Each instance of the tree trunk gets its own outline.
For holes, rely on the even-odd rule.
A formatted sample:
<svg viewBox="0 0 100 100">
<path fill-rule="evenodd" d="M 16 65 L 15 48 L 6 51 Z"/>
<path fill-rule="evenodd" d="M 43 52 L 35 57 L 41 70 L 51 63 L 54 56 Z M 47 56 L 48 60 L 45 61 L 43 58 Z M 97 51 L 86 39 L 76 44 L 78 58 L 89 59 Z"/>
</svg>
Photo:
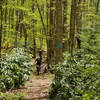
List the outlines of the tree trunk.
<svg viewBox="0 0 100 100">
<path fill-rule="evenodd" d="M 36 58 L 36 40 L 35 33 L 34 24 L 33 26 L 33 57 Z M 35 3 L 34 5 L 33 0 L 32 1 L 33 5 L 32 3 L 32 11 L 34 14 L 35 8 L 34 10 Z M 36 20 L 35 19 L 31 20 L 34 22 L 32 23 L 36 23 Z"/>
<path fill-rule="evenodd" d="M 67 19 L 68 11 L 68 0 L 64 1 L 63 2 L 63 38 L 66 39 L 63 44 L 63 52 L 67 51 L 68 49 L 68 32 L 67 25 L 68 25 L 67 21 L 68 17 Z"/>
<path fill-rule="evenodd" d="M 56 0 L 56 27 L 55 40 L 55 53 L 56 63 L 58 63 L 62 61 L 63 55 L 62 50 L 63 46 L 62 48 L 63 34 L 63 11 L 62 7 L 63 9 L 62 4 L 62 0 Z"/>
<path fill-rule="evenodd" d="M 4 3 L 6 3 L 5 12 L 5 23 L 4 34 L 3 43 L 4 43 L 6 39 L 7 27 L 7 18 L 8 10 L 7 5 L 7 1 Z"/>
<path fill-rule="evenodd" d="M 96 14 L 98 14 L 99 10 L 100 0 L 98 0 L 96 6 Z"/>
<path fill-rule="evenodd" d="M 77 37 L 76 36 L 77 42 L 77 48 L 80 49 L 81 49 L 81 42 L 80 37 L 82 25 L 82 15 L 81 8 L 80 3 L 81 5 L 82 0 L 77 0 L 77 4 L 76 13 L 76 25 Z"/>
<path fill-rule="evenodd" d="M 43 17 L 41 13 L 41 11 L 39 7 L 38 1 L 36 0 L 36 4 L 38 9 L 39 15 L 40 13 L 40 17 L 43 27 L 44 33 L 47 34 L 46 31 L 45 25 L 44 22 Z"/>
<path fill-rule="evenodd" d="M 54 28 L 55 20 L 54 21 L 55 10 L 53 9 L 55 6 L 54 1 L 56 0 L 50 0 L 50 15 L 49 13 L 50 17 L 49 15 L 50 21 L 49 20 L 50 29 L 48 33 L 48 37 L 49 35 L 47 42 L 47 50 L 48 48 L 47 52 L 48 56 L 47 55 L 48 61 L 48 65 L 50 68 L 50 64 L 51 66 L 55 63 L 54 59 L 55 61 L 54 52 L 54 37 L 55 31 L 54 30 L 55 26 Z"/>
<path fill-rule="evenodd" d="M 18 22 L 19 18 L 19 12 L 17 8 L 16 13 L 16 25 L 15 29 L 16 31 L 15 42 L 15 46 L 17 49 L 18 45 L 18 40 L 17 42 L 18 37 L 18 33 L 19 25 L 19 20 Z M 18 0 L 17 1 L 17 7 L 18 5 Z"/>
<path fill-rule="evenodd" d="M 1 12 L 0 17 L 1 17 L 0 20 L 1 20 L 0 27 L 0 57 L 1 59 L 1 55 L 2 45 L 2 29 L 3 25 L 2 27 L 3 22 L 2 24 L 3 16 L 3 11 L 2 4 L 2 0 L 0 2 L 0 14 Z"/>
<path fill-rule="evenodd" d="M 77 5 L 76 1 L 78 0 L 72 0 L 71 11 L 70 25 L 70 50 L 71 56 L 73 56 L 73 52 L 75 39 L 75 27 L 76 13 L 76 3 Z"/>
</svg>

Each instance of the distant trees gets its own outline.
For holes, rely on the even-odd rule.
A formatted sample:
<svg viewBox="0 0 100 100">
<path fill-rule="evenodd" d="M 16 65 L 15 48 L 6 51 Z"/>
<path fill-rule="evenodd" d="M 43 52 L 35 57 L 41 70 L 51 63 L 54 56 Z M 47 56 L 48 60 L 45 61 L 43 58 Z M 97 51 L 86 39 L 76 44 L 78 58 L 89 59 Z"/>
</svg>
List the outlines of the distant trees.
<svg viewBox="0 0 100 100">
<path fill-rule="evenodd" d="M 47 57 L 48 65 L 52 65 L 61 61 L 62 61 L 64 51 L 65 52 L 69 52 L 72 56 L 75 50 L 76 51 L 85 47 L 87 48 L 87 47 L 83 45 L 83 41 L 87 38 L 83 39 L 82 40 L 83 36 L 82 35 L 86 33 L 87 29 L 86 29 L 87 27 L 89 31 L 95 29 L 93 28 L 98 29 L 95 33 L 99 32 L 99 26 L 97 22 L 100 15 L 99 14 L 100 4 L 100 0 L 17 0 L 11 1 L 13 0 L 7 0 L 3 2 L 3 0 L 1 0 L 0 3 L 0 55 L 1 53 L 1 49 L 2 47 L 2 52 L 5 53 L 5 50 L 10 50 L 14 48 L 21 47 L 23 47 L 33 54 L 35 58 L 36 56 L 36 52 L 40 49 L 47 49 Z"/>
<path fill-rule="evenodd" d="M 83 0 L 72 0 L 71 11 L 70 25 L 70 51 L 72 56 L 73 54 L 73 50 L 75 46 L 75 42 L 77 39 L 77 48 L 80 49 L 81 49 L 81 43 L 80 36 L 82 25 L 82 13 L 80 9 L 81 9 L 80 5 L 82 1 Z"/>
<path fill-rule="evenodd" d="M 97 14 L 99 11 L 100 0 L 97 0 L 96 9 Z"/>
<path fill-rule="evenodd" d="M 69 6 L 68 8 L 69 3 L 68 0 L 64 0 L 63 3 L 63 39 L 65 39 L 65 41 L 63 43 L 63 52 L 67 51 L 69 48 L 69 43 L 68 36 L 69 38 L 69 34 L 68 30 L 69 32 L 68 27 L 68 16 Z"/>
<path fill-rule="evenodd" d="M 16 35 L 15 36 L 15 46 L 17 49 L 18 45 L 18 35 L 19 31 L 18 33 L 19 25 L 19 11 L 20 10 L 16 9 L 16 20 L 15 31 Z M 17 1 L 17 7 L 19 5 L 18 2 L 18 0 Z"/>
<path fill-rule="evenodd" d="M 32 46 L 33 44 L 32 48 L 33 46 L 33 52 L 32 53 L 35 59 L 36 57 L 36 41 L 35 30 L 35 26 L 36 25 L 32 24 L 32 29 L 33 27 L 32 31 L 32 35 L 33 39 L 32 39 L 33 41 Z M 32 0 L 32 12 L 35 13 L 35 5 L 34 0 Z M 36 20 L 34 19 L 31 20 L 33 21 L 31 22 L 36 23 Z"/>
</svg>

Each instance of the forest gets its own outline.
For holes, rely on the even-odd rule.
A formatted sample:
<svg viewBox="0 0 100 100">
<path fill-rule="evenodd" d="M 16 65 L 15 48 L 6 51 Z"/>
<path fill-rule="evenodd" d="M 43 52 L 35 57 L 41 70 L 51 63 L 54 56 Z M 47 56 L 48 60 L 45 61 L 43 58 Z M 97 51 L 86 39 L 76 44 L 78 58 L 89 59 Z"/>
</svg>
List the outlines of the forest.
<svg viewBox="0 0 100 100">
<path fill-rule="evenodd" d="M 0 0 L 0 100 L 100 100 L 100 0 Z M 38 62 L 38 57 L 41 63 L 38 70 L 36 61 Z M 40 75 L 36 75 L 36 71 L 40 71 Z M 39 58 L 39 51 L 41 51 L 41 58 Z"/>
</svg>

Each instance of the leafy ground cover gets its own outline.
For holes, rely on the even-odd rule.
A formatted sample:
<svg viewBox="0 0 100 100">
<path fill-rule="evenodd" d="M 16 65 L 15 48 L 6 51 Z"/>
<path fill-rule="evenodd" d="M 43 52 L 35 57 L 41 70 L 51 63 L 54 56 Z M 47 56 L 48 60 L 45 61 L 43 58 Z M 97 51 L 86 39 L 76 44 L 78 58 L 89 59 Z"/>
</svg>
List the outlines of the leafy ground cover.
<svg viewBox="0 0 100 100">
<path fill-rule="evenodd" d="M 70 56 L 66 57 L 65 62 L 61 64 L 57 64 L 54 69 L 55 71 L 55 77 L 52 83 L 51 87 L 50 96 L 51 100 L 99 100 L 100 98 L 100 62 L 97 58 L 97 57 L 91 54 L 86 54 L 82 52 L 76 54 L 72 57 Z"/>
<path fill-rule="evenodd" d="M 0 100 L 23 100 L 24 95 L 23 94 L 15 93 L 16 94 L 12 93 L 4 93 L 0 92 Z"/>
<path fill-rule="evenodd" d="M 25 50 L 18 48 L 20 49 L 17 49 L 13 50 L 11 55 L 6 55 L 6 57 L 1 58 L 0 61 L 0 91 L 4 92 L 14 88 L 18 88 L 22 85 L 24 85 L 24 83 L 28 80 L 31 73 L 32 69 L 31 57 L 25 52 L 23 51 Z"/>
</svg>

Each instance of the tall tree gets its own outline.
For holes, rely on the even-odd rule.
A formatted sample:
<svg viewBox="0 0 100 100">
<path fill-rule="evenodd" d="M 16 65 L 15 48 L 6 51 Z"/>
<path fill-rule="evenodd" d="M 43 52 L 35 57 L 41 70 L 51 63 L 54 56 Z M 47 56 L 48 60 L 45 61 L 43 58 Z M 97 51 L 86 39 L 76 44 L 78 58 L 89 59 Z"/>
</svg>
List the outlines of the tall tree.
<svg viewBox="0 0 100 100">
<path fill-rule="evenodd" d="M 19 23 L 19 11 L 17 7 L 16 11 L 16 25 L 15 30 L 16 30 L 15 34 L 16 32 L 15 37 L 15 46 L 17 49 L 18 45 L 18 35 Z M 17 1 L 17 5 L 18 7 L 18 0 Z"/>
<path fill-rule="evenodd" d="M 7 5 L 8 1 L 6 0 L 5 3 L 5 7 L 6 5 L 5 10 L 5 26 L 4 35 L 3 42 L 5 42 L 6 38 L 7 26 L 7 18 L 8 10 Z"/>
<path fill-rule="evenodd" d="M 100 12 L 99 11 L 100 0 L 97 0 L 96 7 L 96 13 Z"/>
<path fill-rule="evenodd" d="M 0 58 L 1 56 L 2 44 L 2 34 L 3 22 L 2 23 L 3 19 L 3 10 L 2 6 L 3 0 L 0 0 L 0 14 L 1 12 L 0 17 L 0 22 L 1 20 L 0 25 Z"/>
<path fill-rule="evenodd" d="M 81 41 L 80 37 L 82 26 L 82 17 L 81 4 L 82 0 L 77 0 L 76 4 L 77 2 L 76 13 L 76 29 L 77 35 L 76 40 L 77 38 L 77 48 L 80 49 L 81 49 Z"/>
<path fill-rule="evenodd" d="M 55 40 L 55 53 L 56 63 L 63 61 L 62 60 L 63 55 L 62 51 L 63 47 L 62 48 L 63 38 L 63 5 L 62 0 L 56 0 L 56 27 Z"/>
<path fill-rule="evenodd" d="M 75 41 L 75 26 L 76 14 L 76 10 L 77 0 L 72 0 L 71 8 L 71 12 L 70 25 L 70 52 L 73 57 L 73 52 Z"/>
<path fill-rule="evenodd" d="M 33 25 L 37 22 L 36 21 L 33 17 L 32 22 L 34 23 L 32 24 L 33 30 L 32 28 L 33 38 L 33 55 L 35 59 L 36 57 L 36 38 L 35 34 L 36 36 L 35 31 L 35 25 Z M 32 0 L 32 12 L 35 13 L 35 5 L 34 0 Z"/>
<path fill-rule="evenodd" d="M 68 49 L 68 34 L 69 36 L 68 31 L 68 27 L 67 29 L 68 25 L 68 22 L 67 24 L 68 18 L 68 0 L 64 0 L 63 3 L 63 37 L 65 40 L 63 44 L 63 52 L 67 51 Z"/>
<path fill-rule="evenodd" d="M 54 19 L 55 13 L 55 8 L 54 10 L 55 6 L 55 0 L 50 0 L 50 11 L 49 16 L 50 14 L 49 19 L 50 17 L 49 24 L 49 28 L 50 26 L 49 30 L 48 35 L 49 36 L 47 42 L 47 52 L 48 56 L 47 54 L 48 61 L 48 65 L 51 65 L 55 63 L 54 58 L 55 60 L 54 53 L 54 39 L 55 29 L 55 25 L 54 27 L 55 23 L 55 17 Z"/>
</svg>

